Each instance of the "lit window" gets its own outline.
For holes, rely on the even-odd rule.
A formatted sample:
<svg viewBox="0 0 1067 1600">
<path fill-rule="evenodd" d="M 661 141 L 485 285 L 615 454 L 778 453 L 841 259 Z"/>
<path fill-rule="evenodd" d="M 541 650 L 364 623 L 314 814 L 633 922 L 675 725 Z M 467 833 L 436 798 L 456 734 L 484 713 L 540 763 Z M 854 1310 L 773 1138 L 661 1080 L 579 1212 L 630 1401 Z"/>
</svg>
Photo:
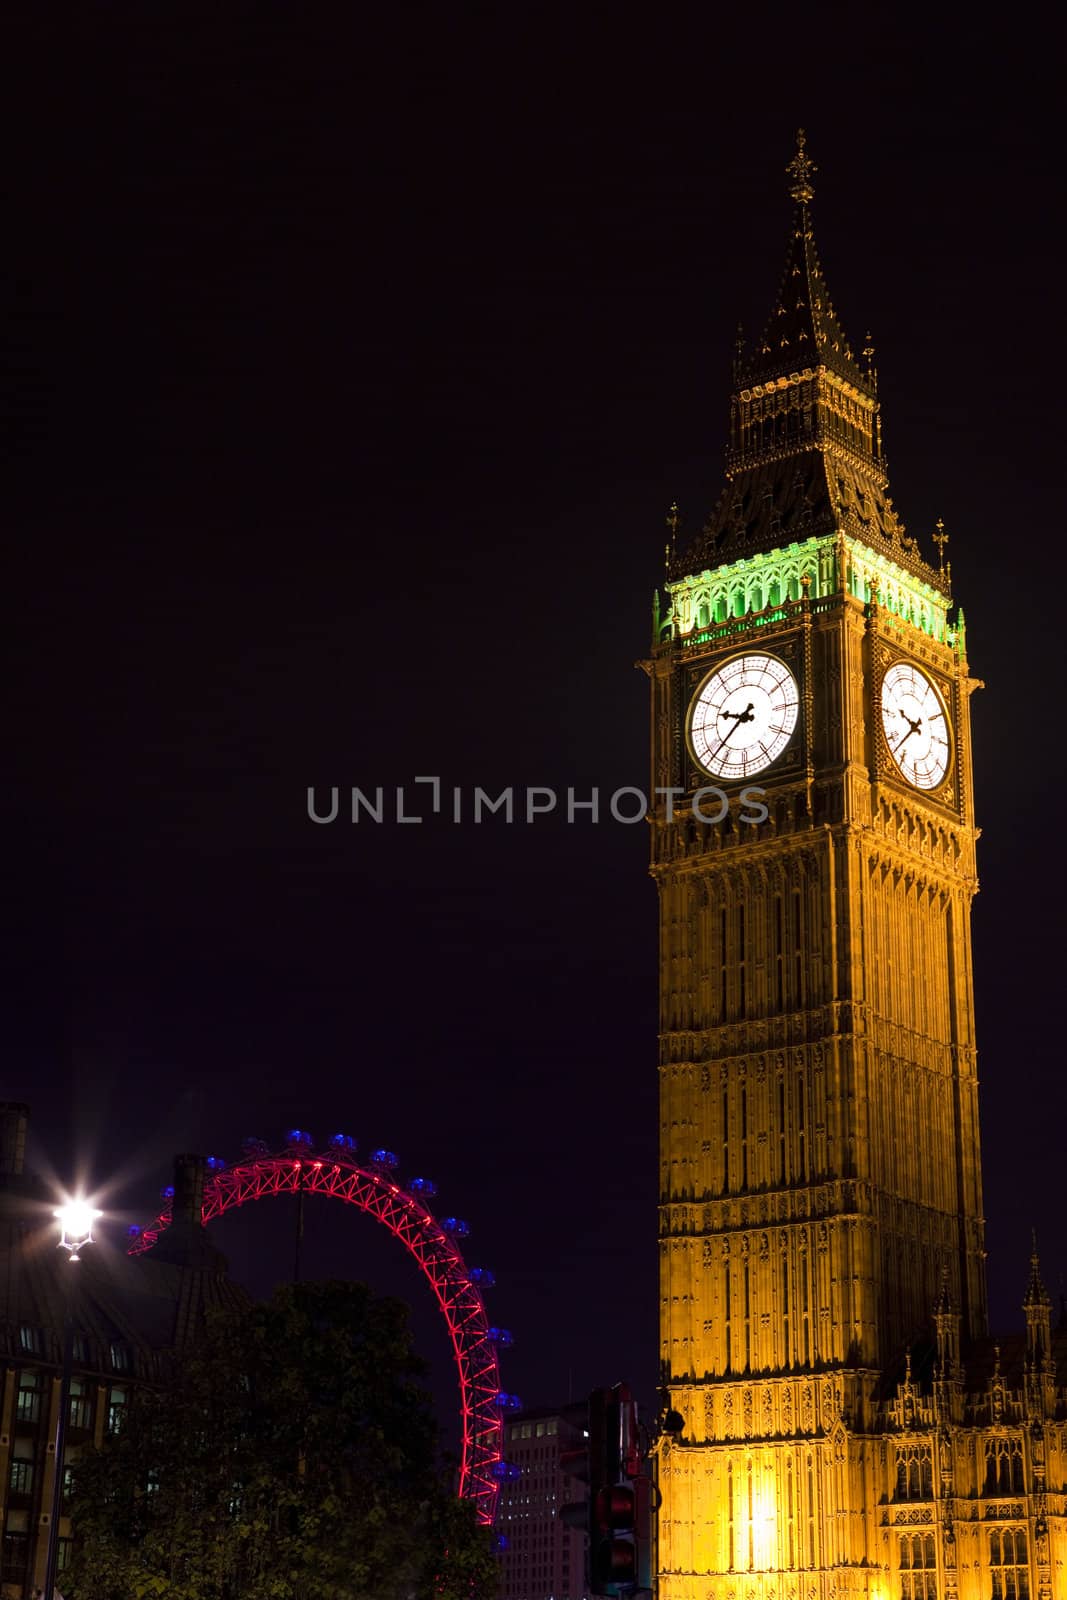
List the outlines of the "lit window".
<svg viewBox="0 0 1067 1600">
<path fill-rule="evenodd" d="M 110 1345 L 110 1360 L 112 1368 L 117 1371 L 129 1371 L 131 1367 L 131 1358 L 128 1346 L 120 1341 L 112 1341 Z"/>
<path fill-rule="evenodd" d="M 92 1392 L 89 1384 L 85 1380 L 75 1379 L 71 1381 L 69 1424 L 72 1428 L 87 1429 L 92 1428 Z"/>
<path fill-rule="evenodd" d="M 120 1433 L 124 1424 L 128 1399 L 128 1392 L 126 1388 L 114 1386 L 109 1391 L 108 1403 L 107 1432 L 113 1435 Z"/>
<path fill-rule="evenodd" d="M 9 1487 L 11 1495 L 31 1495 L 33 1486 L 34 1466 L 32 1458 L 25 1458 L 19 1457 L 12 1460 L 10 1466 Z"/>
<path fill-rule="evenodd" d="M 39 1329 L 33 1326 L 24 1324 L 20 1326 L 19 1334 L 21 1350 L 26 1353 L 39 1354 L 41 1348 L 40 1333 Z"/>
<path fill-rule="evenodd" d="M 929 1535 L 904 1536 L 900 1540 L 901 1600 L 937 1600 L 936 1554 L 933 1537 Z"/>
<path fill-rule="evenodd" d="M 990 1533 L 990 1561 L 992 1581 L 992 1600 L 1029 1600 L 1029 1567 L 1026 1534 L 1021 1530 L 996 1531 Z"/>
<path fill-rule="evenodd" d="M 40 1414 L 41 1392 L 42 1381 L 40 1374 L 29 1372 L 22 1372 L 19 1376 L 19 1384 L 16 1408 L 17 1420 L 23 1422 L 38 1422 Z"/>
</svg>

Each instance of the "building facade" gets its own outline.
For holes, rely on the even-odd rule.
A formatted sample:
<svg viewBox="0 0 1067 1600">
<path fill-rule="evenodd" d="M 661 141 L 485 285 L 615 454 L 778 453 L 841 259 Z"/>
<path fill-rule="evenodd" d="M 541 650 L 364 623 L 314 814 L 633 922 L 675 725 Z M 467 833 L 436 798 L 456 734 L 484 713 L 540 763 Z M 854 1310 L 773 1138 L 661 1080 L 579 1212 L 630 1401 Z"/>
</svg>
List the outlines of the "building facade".
<svg viewBox="0 0 1067 1600">
<path fill-rule="evenodd" d="M 967 641 L 938 527 L 938 565 L 928 564 L 892 505 L 882 449 L 874 349 L 854 355 L 833 309 L 814 243 L 812 166 L 801 139 L 789 169 L 794 209 L 779 297 L 756 348 L 736 351 L 725 489 L 705 529 L 680 549 L 674 512 L 665 595 L 656 599 L 652 659 L 652 872 L 659 890 L 661 971 L 661 1363 L 667 1402 L 683 1426 L 659 1445 L 659 1600 L 1064 1600 L 1067 1595 L 1067 1332 L 1056 1330 L 1034 1257 L 1019 1339 L 992 1346 L 987 1331 L 970 924 L 976 877 Z"/>
<path fill-rule="evenodd" d="M 246 1304 L 245 1294 L 226 1278 L 224 1259 L 209 1245 L 199 1224 L 204 1164 L 186 1156 L 176 1162 L 174 1202 L 178 1233 L 163 1240 L 150 1257 L 133 1260 L 101 1244 L 87 1247 L 76 1265 L 58 1248 L 53 1212 L 56 1200 L 24 1166 L 29 1113 L 23 1104 L 1 1103 L 0 1112 L 0 1600 L 30 1600 L 44 1585 L 54 1485 L 65 1322 L 69 1304 L 73 1326 L 73 1368 L 64 1452 L 61 1508 L 68 1504 L 72 1474 L 81 1452 L 121 1429 L 134 1385 L 166 1382 L 171 1357 L 197 1329 L 208 1306 Z M 70 1554 L 71 1528 L 62 1510 L 58 1536 L 58 1587 Z"/>
<path fill-rule="evenodd" d="M 583 1504 L 586 1499 L 587 1406 L 584 1402 L 555 1409 L 528 1410 L 509 1419 L 505 1427 L 506 1457 L 518 1475 L 502 1484 L 495 1526 L 508 1542 L 501 1555 L 500 1600 L 586 1600 L 586 1531 L 563 1522 L 560 1515 L 563 1506 Z"/>
</svg>

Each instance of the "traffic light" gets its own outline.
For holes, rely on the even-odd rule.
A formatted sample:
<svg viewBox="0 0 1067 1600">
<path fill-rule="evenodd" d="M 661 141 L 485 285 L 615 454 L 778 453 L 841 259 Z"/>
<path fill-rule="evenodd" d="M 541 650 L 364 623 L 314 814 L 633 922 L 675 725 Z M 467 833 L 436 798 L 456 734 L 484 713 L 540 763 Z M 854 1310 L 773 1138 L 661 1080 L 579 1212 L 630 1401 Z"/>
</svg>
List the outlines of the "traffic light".
<svg viewBox="0 0 1067 1600">
<path fill-rule="evenodd" d="M 594 1594 L 608 1596 L 625 1595 L 637 1587 L 637 1553 L 635 1520 L 636 1506 L 634 1489 L 629 1485 L 617 1484 L 600 1489 L 593 1504 L 590 1537 L 590 1587 Z"/>
<path fill-rule="evenodd" d="M 593 1390 L 589 1399 L 589 1580 L 591 1593 L 600 1596 L 627 1596 L 649 1587 L 649 1480 L 642 1474 L 636 1408 L 628 1386 L 620 1383 L 613 1389 Z"/>
</svg>

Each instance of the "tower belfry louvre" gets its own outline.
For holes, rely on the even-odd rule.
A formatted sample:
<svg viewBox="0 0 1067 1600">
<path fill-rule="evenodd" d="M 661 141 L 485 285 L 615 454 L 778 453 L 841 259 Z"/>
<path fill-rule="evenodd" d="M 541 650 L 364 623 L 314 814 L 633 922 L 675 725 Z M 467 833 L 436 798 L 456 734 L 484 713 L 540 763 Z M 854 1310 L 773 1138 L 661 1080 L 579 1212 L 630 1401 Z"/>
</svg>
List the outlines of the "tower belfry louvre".
<svg viewBox="0 0 1067 1600">
<path fill-rule="evenodd" d="M 833 308 L 814 242 L 813 168 L 802 134 L 788 171 L 794 207 L 781 285 L 762 336 L 736 356 L 724 488 L 704 530 L 670 557 L 664 598 L 657 597 L 652 656 L 652 868 L 660 900 L 661 1364 L 666 1400 L 683 1425 L 659 1446 L 658 1600 L 1031 1600 L 1067 1599 L 1067 1519 L 1062 1330 L 1054 1336 L 1035 1257 L 1020 1348 L 988 1365 L 970 918 L 976 875 L 966 635 L 943 558 L 929 565 L 889 498 L 871 340 L 855 355 Z M 1015 1500 L 986 1500 L 988 1428 L 1009 1429 L 1021 1463 Z"/>
</svg>

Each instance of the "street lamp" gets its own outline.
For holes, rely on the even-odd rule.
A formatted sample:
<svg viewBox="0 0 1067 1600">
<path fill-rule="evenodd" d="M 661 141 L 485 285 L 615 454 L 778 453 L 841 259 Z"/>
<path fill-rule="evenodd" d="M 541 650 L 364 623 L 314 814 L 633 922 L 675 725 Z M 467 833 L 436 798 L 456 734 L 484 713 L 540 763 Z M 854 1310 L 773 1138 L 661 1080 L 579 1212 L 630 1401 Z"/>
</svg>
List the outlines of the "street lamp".
<svg viewBox="0 0 1067 1600">
<path fill-rule="evenodd" d="M 61 1235 L 58 1246 L 69 1251 L 71 1262 L 80 1259 L 80 1251 L 88 1244 L 93 1242 L 93 1225 L 102 1213 L 83 1201 L 72 1201 L 56 1209 L 54 1215 L 60 1225 Z"/>
<path fill-rule="evenodd" d="M 55 1457 L 43 1600 L 54 1600 L 58 1552 L 58 1540 L 65 1472 L 64 1466 L 65 1438 L 70 1402 L 74 1345 L 73 1278 L 66 1277 L 62 1375 L 55 1443 Z M 73 1200 L 56 1209 L 54 1215 L 60 1227 L 58 1247 L 67 1251 L 69 1265 L 79 1261 L 82 1250 L 93 1241 L 93 1225 L 101 1213 L 83 1200 Z"/>
</svg>

